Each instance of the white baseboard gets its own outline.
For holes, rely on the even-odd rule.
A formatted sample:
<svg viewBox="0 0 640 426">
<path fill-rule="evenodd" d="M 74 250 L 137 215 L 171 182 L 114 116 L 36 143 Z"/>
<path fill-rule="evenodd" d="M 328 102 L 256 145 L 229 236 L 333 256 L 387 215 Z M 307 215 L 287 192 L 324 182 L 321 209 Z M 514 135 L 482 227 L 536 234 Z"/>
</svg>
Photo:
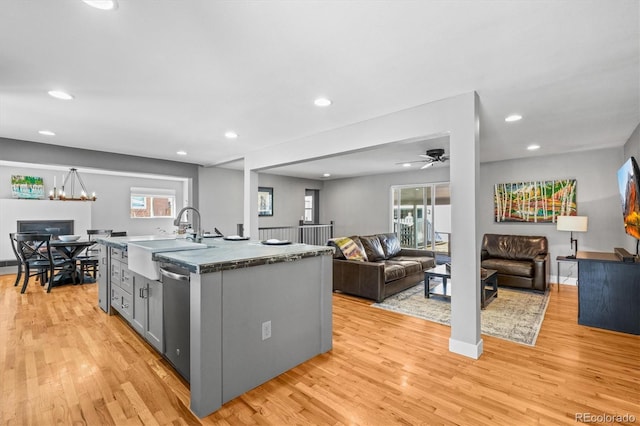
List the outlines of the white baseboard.
<svg viewBox="0 0 640 426">
<path fill-rule="evenodd" d="M 483 340 L 481 339 L 477 344 L 473 344 L 465 342 L 450 338 L 449 341 L 449 351 L 468 357 L 475 359 L 478 359 L 483 352 Z"/>
<path fill-rule="evenodd" d="M 17 274 L 17 266 L 9 266 L 5 267 L 0 267 L 0 275 L 15 274 Z"/>
<path fill-rule="evenodd" d="M 577 284 L 577 277 L 575 277 L 567 276 L 569 277 L 561 276 L 560 275 L 559 280 L 559 284 L 564 285 L 569 285 L 576 286 Z M 558 278 L 557 276 L 552 276 L 551 282 L 555 282 Z"/>
</svg>

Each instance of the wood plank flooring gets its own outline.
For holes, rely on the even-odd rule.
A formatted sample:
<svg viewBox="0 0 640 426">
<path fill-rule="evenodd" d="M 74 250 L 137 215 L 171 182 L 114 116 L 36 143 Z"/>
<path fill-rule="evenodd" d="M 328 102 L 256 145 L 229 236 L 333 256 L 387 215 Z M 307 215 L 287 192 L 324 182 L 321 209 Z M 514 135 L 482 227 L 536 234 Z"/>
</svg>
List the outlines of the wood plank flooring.
<svg viewBox="0 0 640 426">
<path fill-rule="evenodd" d="M 448 352 L 449 327 L 369 307 L 371 302 L 334 294 L 334 350 L 320 355 L 233 400 L 205 419 L 197 419 L 189 410 L 189 387 L 177 377 L 168 364 L 117 316 L 107 316 L 97 307 L 97 285 L 67 286 L 53 289 L 50 294 L 32 281 L 24 295 L 13 285 L 15 275 L 0 275 L 0 425 L 127 425 L 154 424 L 279 425 L 425 425 L 440 424 L 485 425 L 575 424 L 575 413 L 635 416 L 635 424 L 640 424 L 640 337 L 577 325 L 577 288 L 563 285 L 559 293 L 553 287 L 547 313 L 535 348 L 521 345 L 484 335 L 484 355 L 477 361 Z"/>
</svg>

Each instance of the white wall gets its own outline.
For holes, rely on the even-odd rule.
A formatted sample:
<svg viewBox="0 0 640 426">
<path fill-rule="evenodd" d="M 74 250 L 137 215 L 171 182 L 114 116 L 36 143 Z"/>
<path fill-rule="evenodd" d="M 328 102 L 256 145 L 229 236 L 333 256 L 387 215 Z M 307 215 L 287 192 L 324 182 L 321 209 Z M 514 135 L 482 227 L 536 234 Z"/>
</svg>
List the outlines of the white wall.
<svg viewBox="0 0 640 426">
<path fill-rule="evenodd" d="M 129 235 L 158 234 L 160 229 L 170 233 L 175 229 L 172 218 L 154 218 L 150 219 L 130 218 L 130 187 L 175 189 L 177 206 L 182 206 L 183 198 L 183 181 L 171 179 L 156 179 L 128 176 L 100 174 L 83 171 L 80 174 L 88 191 L 95 191 L 98 199 L 94 202 L 86 202 L 91 204 L 91 227 L 97 229 L 112 229 L 116 231 L 127 231 Z M 45 186 L 45 195 L 53 188 L 54 175 L 56 177 L 57 185 L 61 186 L 64 170 L 40 165 L 30 167 L 20 166 L 0 165 L 0 182 L 5 182 L 5 185 L 0 185 L 0 198 L 6 199 L 11 198 L 11 189 L 9 184 L 11 175 L 27 175 L 43 177 Z M 76 196 L 80 193 L 79 185 L 76 181 Z"/>
</svg>

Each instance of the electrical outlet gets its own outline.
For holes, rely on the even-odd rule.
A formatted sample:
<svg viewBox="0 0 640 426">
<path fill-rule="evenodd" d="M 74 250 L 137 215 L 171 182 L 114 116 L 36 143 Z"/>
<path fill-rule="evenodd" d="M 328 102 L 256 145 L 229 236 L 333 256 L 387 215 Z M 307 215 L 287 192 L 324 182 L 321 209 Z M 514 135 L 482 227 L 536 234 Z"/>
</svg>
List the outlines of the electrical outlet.
<svg viewBox="0 0 640 426">
<path fill-rule="evenodd" d="M 265 340 L 271 337 L 271 321 L 267 321 L 262 323 L 262 340 Z"/>
</svg>

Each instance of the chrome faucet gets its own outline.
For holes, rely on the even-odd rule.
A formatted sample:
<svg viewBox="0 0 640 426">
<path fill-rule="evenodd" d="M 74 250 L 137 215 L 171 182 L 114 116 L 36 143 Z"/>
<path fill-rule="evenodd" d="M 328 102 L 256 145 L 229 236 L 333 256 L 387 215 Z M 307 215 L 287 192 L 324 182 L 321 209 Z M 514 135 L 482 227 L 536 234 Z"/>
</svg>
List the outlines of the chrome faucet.
<svg viewBox="0 0 640 426">
<path fill-rule="evenodd" d="M 181 209 L 173 223 L 176 226 L 180 227 L 180 220 L 183 214 L 187 210 L 192 210 L 194 213 L 194 218 L 192 226 L 193 226 L 196 233 L 194 240 L 197 242 L 201 242 L 202 240 L 201 221 L 201 217 L 200 213 L 197 209 L 193 207 L 188 206 Z"/>
</svg>

